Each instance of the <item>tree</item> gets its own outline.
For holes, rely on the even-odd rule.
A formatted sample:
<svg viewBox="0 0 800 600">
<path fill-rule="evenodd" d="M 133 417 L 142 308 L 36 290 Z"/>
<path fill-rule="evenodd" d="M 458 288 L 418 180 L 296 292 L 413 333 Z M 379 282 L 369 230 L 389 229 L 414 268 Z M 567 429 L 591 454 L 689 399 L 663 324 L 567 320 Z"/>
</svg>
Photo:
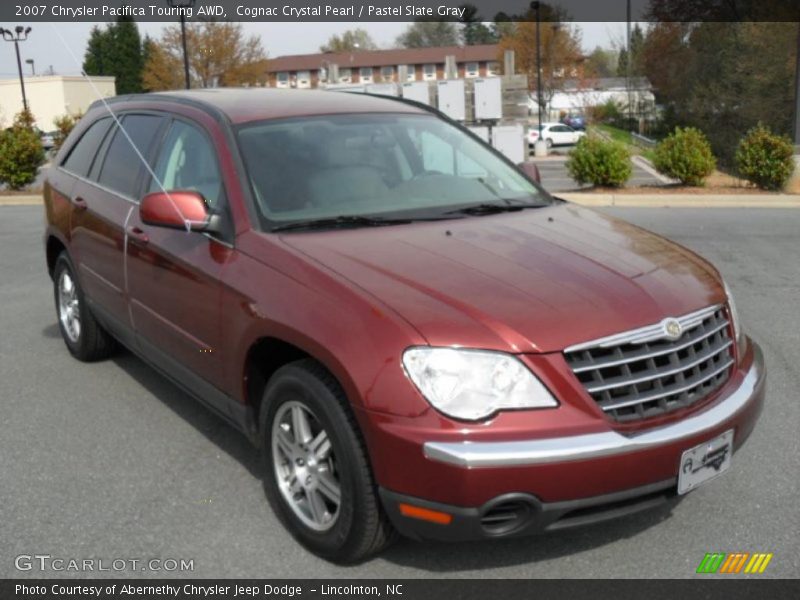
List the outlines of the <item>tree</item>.
<svg viewBox="0 0 800 600">
<path fill-rule="evenodd" d="M 415 48 L 458 45 L 459 39 L 459 33 L 455 23 L 447 21 L 416 21 L 409 26 L 396 40 L 398 46 L 406 48 Z"/>
<path fill-rule="evenodd" d="M 17 114 L 11 127 L 0 132 L 0 183 L 5 183 L 11 190 L 19 190 L 33 182 L 37 175 L 39 166 L 44 162 L 45 154 L 40 138 L 33 128 L 35 122 L 32 114 L 28 111 L 23 111 Z"/>
<path fill-rule="evenodd" d="M 352 30 L 347 30 L 340 35 L 336 34 L 332 35 L 324 45 L 320 46 L 320 52 L 349 52 L 362 50 L 373 50 L 377 49 L 377 45 L 366 30 L 359 28 Z"/>
<path fill-rule="evenodd" d="M 462 6 L 464 13 L 461 19 L 462 26 L 461 33 L 462 41 L 464 45 L 494 44 L 499 40 L 495 29 L 489 27 L 483 23 L 478 13 L 478 9 L 474 5 L 466 4 Z"/>
<path fill-rule="evenodd" d="M 643 30 L 637 23 L 631 31 L 630 48 L 630 76 L 640 76 L 643 72 L 643 50 L 645 42 L 645 36 Z M 617 76 L 624 77 L 628 75 L 628 69 L 629 54 L 626 43 L 626 47 L 622 47 L 619 51 L 617 72 Z"/>
<path fill-rule="evenodd" d="M 615 75 L 617 71 L 618 54 L 613 50 L 604 48 L 597 46 L 588 56 L 584 66 L 585 73 L 587 77 L 604 78 L 611 77 Z"/>
<path fill-rule="evenodd" d="M 540 24 L 541 33 L 542 97 L 543 108 L 547 106 L 556 92 L 562 88 L 566 79 L 577 77 L 582 78 L 581 70 L 582 56 L 580 29 L 563 23 L 546 21 Z M 506 50 L 515 50 L 516 71 L 527 74 L 529 91 L 533 92 L 537 91 L 537 47 L 536 38 L 537 26 L 534 18 L 514 23 L 512 32 L 501 39 L 499 43 L 501 57 Z"/>
<path fill-rule="evenodd" d="M 122 16 L 114 23 L 107 25 L 105 30 L 95 26 L 91 31 L 84 59 L 83 70 L 87 75 L 112 76 L 116 77 L 116 89 L 118 94 L 138 93 L 142 91 L 142 72 L 145 60 L 142 43 L 137 26 L 132 17 Z"/>
<path fill-rule="evenodd" d="M 768 115 L 770 127 L 778 134 L 789 134 L 791 129 L 797 32 L 797 24 L 789 22 L 704 22 L 695 24 L 659 23 L 649 30 L 644 43 L 644 73 L 656 87 L 657 101 L 665 107 L 664 114 L 670 117 L 663 127 L 692 126 L 701 129 L 707 136 L 720 163 L 731 167 L 740 136 Z"/>
<path fill-rule="evenodd" d="M 238 86 L 258 84 L 264 80 L 266 56 L 258 36 L 245 37 L 241 23 L 219 22 L 203 22 L 186 24 L 187 45 L 191 82 L 194 87 Z M 183 88 L 183 54 L 180 27 L 176 25 L 165 28 L 159 41 L 148 42 L 146 50 L 147 58 L 143 75 L 144 86 L 150 91 Z"/>
</svg>

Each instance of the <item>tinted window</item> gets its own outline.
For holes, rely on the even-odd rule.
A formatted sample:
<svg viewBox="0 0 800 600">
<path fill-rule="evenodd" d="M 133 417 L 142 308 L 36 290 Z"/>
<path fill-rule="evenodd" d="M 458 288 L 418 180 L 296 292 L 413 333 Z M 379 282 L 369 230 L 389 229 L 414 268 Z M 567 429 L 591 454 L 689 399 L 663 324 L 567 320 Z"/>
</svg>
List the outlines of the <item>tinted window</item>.
<svg viewBox="0 0 800 600">
<path fill-rule="evenodd" d="M 122 122 L 122 126 L 128 135 L 117 129 L 106 153 L 98 180 L 101 184 L 126 196 L 135 197 L 138 186 L 140 174 L 143 166 L 141 160 L 131 144 L 131 141 L 143 157 L 148 158 L 155 137 L 163 121 L 161 117 L 150 115 L 128 115 Z"/>
<path fill-rule="evenodd" d="M 62 165 L 67 170 L 77 175 L 86 177 L 92 164 L 93 160 L 97 153 L 98 148 L 112 122 L 110 118 L 106 117 L 98 120 L 92 124 L 75 145 Z"/>
<path fill-rule="evenodd" d="M 209 140 L 200 129 L 180 121 L 174 121 L 164 143 L 154 170 L 158 180 L 151 182 L 150 191 L 159 191 L 162 185 L 166 191 L 175 190 L 191 190 L 201 193 L 210 207 L 218 207 L 222 194 L 222 181 L 216 159 L 215 151 Z"/>
</svg>

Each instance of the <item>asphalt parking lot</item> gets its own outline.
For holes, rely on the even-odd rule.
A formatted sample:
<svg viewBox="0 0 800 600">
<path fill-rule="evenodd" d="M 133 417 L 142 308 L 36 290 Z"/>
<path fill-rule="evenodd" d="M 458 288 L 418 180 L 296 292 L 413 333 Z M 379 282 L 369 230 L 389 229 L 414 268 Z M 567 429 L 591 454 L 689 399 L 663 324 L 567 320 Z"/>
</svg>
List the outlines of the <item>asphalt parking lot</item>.
<svg viewBox="0 0 800 600">
<path fill-rule="evenodd" d="M 282 528 L 264 500 L 256 455 L 241 436 L 128 353 L 103 363 L 81 364 L 70 358 L 59 336 L 42 248 L 42 207 L 0 207 L 0 300 L 3 312 L 0 339 L 0 396 L 4 413 L 0 426 L 0 578 L 54 576 L 60 573 L 15 570 L 14 558 L 21 554 L 47 554 L 60 558 L 193 559 L 192 577 L 527 577 L 692 577 L 705 552 L 771 552 L 775 555 L 763 577 L 796 577 L 800 571 L 800 483 L 800 364 L 796 358 L 800 342 L 800 211 L 772 209 L 616 209 L 608 211 L 670 237 L 714 261 L 735 291 L 744 328 L 764 347 L 769 373 L 767 406 L 756 430 L 744 448 L 734 456 L 731 471 L 688 496 L 676 506 L 578 530 L 525 539 L 451 545 L 402 541 L 381 556 L 356 567 L 343 568 L 319 560 L 296 544 Z M 177 573 L 116 572 L 121 576 L 181 576 Z"/>
<path fill-rule="evenodd" d="M 541 176 L 541 181 L 544 188 L 550 192 L 571 191 L 589 187 L 589 185 L 580 185 L 573 180 L 566 169 L 566 161 L 565 150 L 558 148 L 558 154 L 542 159 L 531 156 L 529 160 L 538 166 Z M 632 175 L 626 185 L 631 186 L 646 186 L 663 185 L 662 181 L 635 162 L 632 162 Z"/>
</svg>

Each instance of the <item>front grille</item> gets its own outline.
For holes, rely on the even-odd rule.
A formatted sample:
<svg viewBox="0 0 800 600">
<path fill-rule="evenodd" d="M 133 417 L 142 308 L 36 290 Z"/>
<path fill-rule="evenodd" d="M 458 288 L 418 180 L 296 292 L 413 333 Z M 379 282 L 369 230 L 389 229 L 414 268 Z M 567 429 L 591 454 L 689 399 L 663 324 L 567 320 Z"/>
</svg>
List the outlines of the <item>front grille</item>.
<svg viewBox="0 0 800 600">
<path fill-rule="evenodd" d="M 675 319 L 682 326 L 682 334 L 676 339 L 668 339 L 662 323 L 567 348 L 565 354 L 567 362 L 588 393 L 605 413 L 618 421 L 633 421 L 657 416 L 690 406 L 706 397 L 724 384 L 730 376 L 734 362 L 733 342 L 725 309 L 721 306 L 715 306 Z"/>
</svg>

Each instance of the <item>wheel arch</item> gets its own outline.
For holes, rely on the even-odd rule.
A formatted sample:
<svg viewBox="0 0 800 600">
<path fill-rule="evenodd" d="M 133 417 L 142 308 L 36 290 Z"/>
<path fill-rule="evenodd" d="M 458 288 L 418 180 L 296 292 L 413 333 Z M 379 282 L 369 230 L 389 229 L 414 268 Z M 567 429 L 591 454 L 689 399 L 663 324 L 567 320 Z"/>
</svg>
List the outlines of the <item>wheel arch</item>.
<svg viewBox="0 0 800 600">
<path fill-rule="evenodd" d="M 52 233 L 48 235 L 46 242 L 46 257 L 48 273 L 51 279 L 53 278 L 54 268 L 59 255 L 63 252 L 67 250 L 66 244 L 58 237 Z"/>
</svg>

